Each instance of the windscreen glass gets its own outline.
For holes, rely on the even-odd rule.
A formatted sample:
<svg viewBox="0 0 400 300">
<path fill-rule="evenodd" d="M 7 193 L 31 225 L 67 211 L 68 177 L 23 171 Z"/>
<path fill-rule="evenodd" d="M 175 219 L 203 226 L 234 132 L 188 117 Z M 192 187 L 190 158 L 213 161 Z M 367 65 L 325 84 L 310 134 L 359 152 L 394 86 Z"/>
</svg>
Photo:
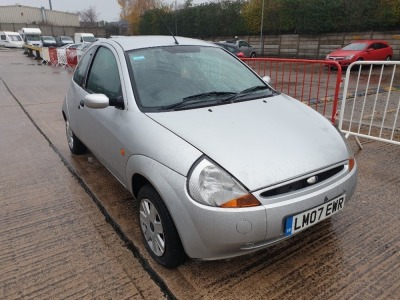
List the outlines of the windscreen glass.
<svg viewBox="0 0 400 300">
<path fill-rule="evenodd" d="M 273 91 L 259 78 L 239 61 L 220 48 L 203 46 L 183 46 L 177 45 L 142 49 L 129 51 L 127 55 L 129 59 L 128 65 L 132 70 L 134 83 L 139 97 L 138 104 L 144 111 L 162 111 L 177 107 L 181 108 L 185 102 L 185 109 L 193 108 L 202 105 L 224 104 L 224 102 L 246 90 L 256 88 L 249 98 L 246 91 L 246 100 L 272 95 Z"/>
<path fill-rule="evenodd" d="M 342 50 L 351 50 L 355 51 L 353 50 L 359 51 L 365 49 L 367 45 L 366 43 L 353 43 L 351 44 L 350 44 L 342 48 Z"/>
</svg>

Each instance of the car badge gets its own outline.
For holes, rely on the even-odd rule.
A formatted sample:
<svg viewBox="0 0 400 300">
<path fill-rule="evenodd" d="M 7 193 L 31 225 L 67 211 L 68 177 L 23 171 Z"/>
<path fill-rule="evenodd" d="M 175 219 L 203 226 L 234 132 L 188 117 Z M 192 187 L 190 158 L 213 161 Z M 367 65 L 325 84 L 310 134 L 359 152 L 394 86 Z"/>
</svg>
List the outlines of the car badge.
<svg viewBox="0 0 400 300">
<path fill-rule="evenodd" d="M 307 179 L 307 183 L 311 185 L 316 183 L 318 182 L 318 178 L 317 176 L 313 176 Z"/>
</svg>

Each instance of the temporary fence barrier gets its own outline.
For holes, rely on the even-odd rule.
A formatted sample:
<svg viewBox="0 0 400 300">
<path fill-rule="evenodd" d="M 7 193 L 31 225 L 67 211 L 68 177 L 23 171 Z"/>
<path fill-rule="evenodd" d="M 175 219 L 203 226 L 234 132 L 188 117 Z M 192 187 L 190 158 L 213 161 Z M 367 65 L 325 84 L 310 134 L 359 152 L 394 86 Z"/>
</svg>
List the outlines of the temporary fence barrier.
<svg viewBox="0 0 400 300">
<path fill-rule="evenodd" d="M 49 48 L 47 47 L 43 47 L 41 51 L 42 63 L 46 64 L 50 63 L 50 59 Z"/>
<path fill-rule="evenodd" d="M 55 66 L 58 65 L 58 61 L 57 48 L 50 47 L 52 48 L 48 48 L 50 61 L 51 65 Z"/>
<path fill-rule="evenodd" d="M 75 49 L 66 49 L 67 66 L 74 68 L 78 63 L 78 59 L 77 50 Z"/>
<path fill-rule="evenodd" d="M 66 49 L 62 48 L 57 48 L 57 54 L 58 62 L 57 66 L 60 65 L 63 67 L 67 66 L 67 62 Z"/>
<path fill-rule="evenodd" d="M 349 66 L 347 70 L 344 85 L 342 104 L 340 110 L 339 129 L 347 135 L 354 135 L 359 146 L 362 150 L 362 146 L 358 138 L 365 138 L 400 145 L 400 72 L 397 71 L 400 61 L 357 61 Z"/>
<path fill-rule="evenodd" d="M 269 76 L 272 80 L 271 84 L 277 91 L 282 92 L 308 105 L 330 119 L 332 123 L 335 123 L 340 89 L 342 80 L 342 70 L 340 65 L 334 61 L 294 59 L 266 58 L 243 58 L 242 60 L 254 70 L 258 74 L 262 77 Z"/>
</svg>

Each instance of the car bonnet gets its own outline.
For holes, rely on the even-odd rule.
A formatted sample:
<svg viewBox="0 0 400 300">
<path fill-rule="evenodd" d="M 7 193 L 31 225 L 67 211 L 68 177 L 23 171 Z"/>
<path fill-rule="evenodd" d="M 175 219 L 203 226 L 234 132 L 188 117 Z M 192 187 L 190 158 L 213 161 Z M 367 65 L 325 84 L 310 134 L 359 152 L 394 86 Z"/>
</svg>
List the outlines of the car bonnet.
<svg viewBox="0 0 400 300">
<path fill-rule="evenodd" d="M 180 111 L 157 113 L 146 113 L 149 117 L 173 132 L 198 149 L 230 173 L 252 191 L 312 172 L 348 159 L 348 152 L 342 137 L 336 129 L 321 115 L 300 102 L 285 95 L 280 95 L 275 97 L 231 104 Z"/>
<path fill-rule="evenodd" d="M 329 54 L 329 56 L 336 56 L 341 57 L 341 56 L 345 57 L 350 55 L 354 55 L 361 52 L 360 50 L 337 50 Z"/>
</svg>

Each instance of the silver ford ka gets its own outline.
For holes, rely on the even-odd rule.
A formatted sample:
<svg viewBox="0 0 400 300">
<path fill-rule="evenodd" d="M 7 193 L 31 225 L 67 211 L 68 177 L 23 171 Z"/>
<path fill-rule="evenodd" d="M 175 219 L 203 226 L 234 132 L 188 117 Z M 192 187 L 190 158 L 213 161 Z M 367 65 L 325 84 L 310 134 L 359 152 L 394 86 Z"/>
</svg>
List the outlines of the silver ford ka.
<svg viewBox="0 0 400 300">
<path fill-rule="evenodd" d="M 165 267 L 172 268 L 184 262 L 186 257 L 205 259 L 221 259 L 253 252 L 287 238 L 331 216 L 344 208 L 352 196 L 357 183 L 357 166 L 351 151 L 341 133 L 325 118 L 299 101 L 276 91 L 245 64 L 222 48 L 202 41 L 172 36 L 139 36 L 100 40 L 92 45 L 82 58 L 76 70 L 62 107 L 69 147 L 73 154 L 83 154 L 89 149 L 139 202 L 139 219 L 145 247 L 156 261 Z"/>
</svg>

